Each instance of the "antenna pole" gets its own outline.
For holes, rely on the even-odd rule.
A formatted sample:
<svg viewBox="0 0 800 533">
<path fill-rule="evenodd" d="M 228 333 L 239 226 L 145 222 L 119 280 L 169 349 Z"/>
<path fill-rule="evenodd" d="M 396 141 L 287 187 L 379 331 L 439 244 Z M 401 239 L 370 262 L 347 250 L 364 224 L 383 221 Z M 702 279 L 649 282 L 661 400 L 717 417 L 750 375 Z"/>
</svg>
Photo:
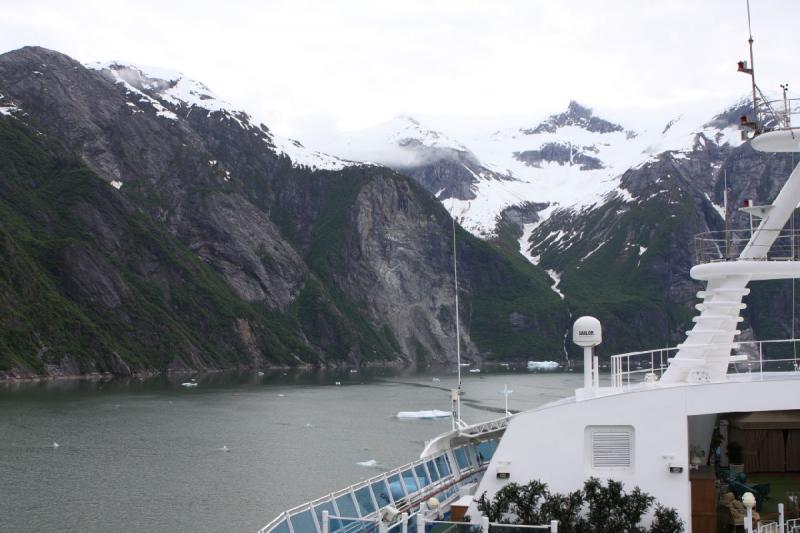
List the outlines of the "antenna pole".
<svg viewBox="0 0 800 533">
<path fill-rule="evenodd" d="M 729 220 L 728 215 L 728 196 L 727 173 L 727 169 L 725 168 L 723 169 L 724 175 L 724 183 L 723 198 L 725 242 L 725 252 L 724 256 L 726 260 L 729 258 L 730 248 Z"/>
<path fill-rule="evenodd" d="M 757 104 L 757 89 L 755 80 L 754 67 L 753 40 L 751 26 L 750 5 L 750 1 L 747 0 L 748 29 L 749 37 L 748 41 L 749 45 L 750 65 L 751 84 L 752 88 L 753 108 L 754 117 L 753 119 L 757 133 L 759 129 L 759 120 Z"/>
<path fill-rule="evenodd" d="M 455 308 L 456 330 L 456 340 L 458 372 L 458 377 L 456 411 L 457 418 L 456 423 L 461 422 L 461 397 L 462 381 L 461 368 L 460 345 L 459 305 L 458 288 L 457 259 L 456 234 L 456 224 L 455 217 L 452 217 L 453 241 L 454 286 L 455 288 Z"/>
</svg>

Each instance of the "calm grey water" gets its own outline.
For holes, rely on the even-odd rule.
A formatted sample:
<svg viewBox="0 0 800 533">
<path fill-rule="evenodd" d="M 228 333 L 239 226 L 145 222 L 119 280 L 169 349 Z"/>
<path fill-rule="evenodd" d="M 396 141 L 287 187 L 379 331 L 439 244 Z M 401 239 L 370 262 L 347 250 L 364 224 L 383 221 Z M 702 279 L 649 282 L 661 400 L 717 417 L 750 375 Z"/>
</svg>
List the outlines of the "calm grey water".
<svg viewBox="0 0 800 533">
<path fill-rule="evenodd" d="M 366 468 L 356 463 L 375 459 L 385 470 L 417 458 L 424 441 L 449 428 L 449 420 L 399 421 L 396 412 L 449 408 L 449 388 L 455 385 L 454 369 L 415 373 L 379 370 L 350 373 L 294 373 L 259 376 L 217 375 L 199 379 L 198 388 L 183 388 L 178 381 L 162 380 L 99 383 L 74 381 L 22 386 L 0 384 L 0 532 L 62 531 L 97 532 L 158 531 L 182 532 L 255 531 L 283 510 L 380 472 L 382 468 Z M 463 416 L 469 423 L 495 418 L 503 411 L 503 384 L 514 391 L 510 398 L 511 410 L 520 410 L 571 394 L 581 381 L 580 373 L 535 374 L 522 372 L 465 374 Z"/>
</svg>

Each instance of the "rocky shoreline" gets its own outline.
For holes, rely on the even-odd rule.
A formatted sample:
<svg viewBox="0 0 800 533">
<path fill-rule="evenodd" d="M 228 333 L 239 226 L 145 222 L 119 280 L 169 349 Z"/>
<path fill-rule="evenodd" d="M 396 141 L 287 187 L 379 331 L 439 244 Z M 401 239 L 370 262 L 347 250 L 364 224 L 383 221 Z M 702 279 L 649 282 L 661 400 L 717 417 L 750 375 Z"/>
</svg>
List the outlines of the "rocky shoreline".
<svg viewBox="0 0 800 533">
<path fill-rule="evenodd" d="M 287 365 L 272 365 L 261 368 L 236 367 L 219 369 L 215 368 L 198 369 L 182 368 L 169 368 L 165 370 L 151 369 L 126 373 L 117 374 L 109 372 L 63 372 L 59 366 L 56 371 L 45 374 L 38 374 L 28 369 L 17 368 L 10 371 L 0 371 L 0 384 L 9 383 L 32 383 L 75 380 L 93 382 L 108 381 L 118 379 L 137 379 L 141 380 L 162 377 L 201 376 L 234 372 L 262 372 L 313 371 L 318 370 L 339 371 L 354 367 L 346 363 L 336 363 L 338 364 L 320 365 L 304 364 L 291 366 Z M 414 367 L 415 365 L 402 360 L 380 361 L 363 362 L 356 367 L 361 369 L 374 368 L 395 368 Z"/>
</svg>

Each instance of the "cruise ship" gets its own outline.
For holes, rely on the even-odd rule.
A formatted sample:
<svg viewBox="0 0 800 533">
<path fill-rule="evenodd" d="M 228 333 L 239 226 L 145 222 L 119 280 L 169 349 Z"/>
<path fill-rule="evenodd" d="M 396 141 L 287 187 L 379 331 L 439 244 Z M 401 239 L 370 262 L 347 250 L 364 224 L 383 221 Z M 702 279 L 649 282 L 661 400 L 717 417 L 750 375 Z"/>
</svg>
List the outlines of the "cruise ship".
<svg viewBox="0 0 800 533">
<path fill-rule="evenodd" d="M 770 205 L 744 207 L 754 220 L 751 228 L 697 235 L 697 260 L 689 275 L 706 285 L 698 294 L 697 314 L 683 344 L 673 347 L 611 356 L 611 373 L 601 376 L 594 348 L 602 342 L 601 323 L 592 317 L 580 317 L 573 326 L 573 340 L 584 349 L 583 384 L 573 396 L 523 412 L 468 426 L 460 420 L 460 391 L 453 391 L 453 429 L 428 441 L 417 460 L 286 511 L 264 526 L 259 533 L 285 533 L 469 531 L 510 531 L 514 526 L 490 522 L 480 511 L 477 500 L 482 494 L 490 499 L 508 483 L 546 482 L 551 490 L 566 493 L 581 488 L 588 478 L 621 480 L 626 488 L 639 487 L 676 512 L 689 533 L 716 532 L 728 508 L 721 506 L 729 489 L 746 510 L 745 517 L 729 517 L 729 528 L 748 531 L 793 533 L 800 530 L 796 499 L 779 503 L 774 517 L 754 515 L 764 495 L 736 470 L 755 471 L 771 462 L 778 465 L 773 471 L 793 472 L 800 481 L 800 372 L 797 339 L 752 341 L 736 341 L 750 282 L 800 278 L 800 235 L 789 222 L 800 201 L 800 167 L 798 163 Z M 753 116 L 742 117 L 742 135 L 756 151 L 772 153 L 800 153 L 800 129 L 791 124 L 799 103 L 787 98 L 769 102 L 759 91 L 753 78 Z M 735 440 L 743 444 L 744 466 L 733 465 L 726 444 Z M 552 520 L 517 530 L 558 531 L 559 522 Z M 753 77 L 751 40 L 751 60 L 739 62 L 739 70 Z"/>
</svg>

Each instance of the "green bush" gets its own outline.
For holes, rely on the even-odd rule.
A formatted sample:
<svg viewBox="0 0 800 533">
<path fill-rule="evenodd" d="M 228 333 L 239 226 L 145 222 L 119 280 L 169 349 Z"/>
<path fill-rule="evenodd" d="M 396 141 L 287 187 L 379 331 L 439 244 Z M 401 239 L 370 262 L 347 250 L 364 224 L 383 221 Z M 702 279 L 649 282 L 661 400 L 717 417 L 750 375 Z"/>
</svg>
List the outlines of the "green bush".
<svg viewBox="0 0 800 533">
<path fill-rule="evenodd" d="M 559 520 L 559 532 L 567 533 L 683 533 L 684 525 L 676 510 L 657 504 L 654 497 L 636 487 L 628 494 L 620 481 L 608 480 L 606 485 L 596 478 L 589 478 L 582 489 L 567 494 L 551 493 L 545 483 L 535 480 L 523 485 L 511 483 L 499 490 L 491 501 L 484 492 L 478 500 L 478 509 L 490 522 L 526 525 L 542 525 L 554 520 Z M 649 529 L 639 524 L 655 502 L 656 506 L 653 520 Z"/>
</svg>

